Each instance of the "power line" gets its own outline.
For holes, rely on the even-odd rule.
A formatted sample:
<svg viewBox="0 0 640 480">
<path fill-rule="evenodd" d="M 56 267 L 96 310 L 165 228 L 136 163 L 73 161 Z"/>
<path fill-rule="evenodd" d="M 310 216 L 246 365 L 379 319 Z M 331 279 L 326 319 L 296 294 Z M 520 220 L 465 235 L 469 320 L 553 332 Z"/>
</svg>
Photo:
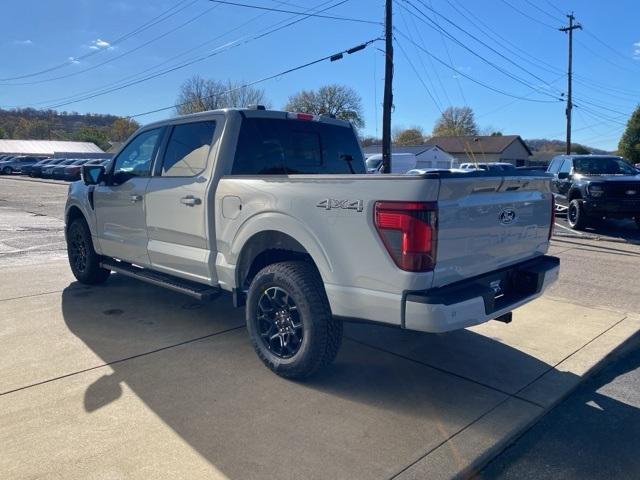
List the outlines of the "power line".
<svg viewBox="0 0 640 480">
<path fill-rule="evenodd" d="M 241 86 L 230 89 L 226 91 L 203 97 L 203 100 L 225 95 L 239 90 L 283 76 L 328 60 L 332 62 L 343 58 L 344 54 L 352 54 L 362 50 L 371 44 L 382 39 L 378 38 L 372 39 L 348 49 L 329 55 L 283 71 L 245 84 Z M 187 105 L 192 102 L 183 102 L 181 103 L 172 105 L 128 116 L 127 118 L 135 118 L 176 108 L 182 106 Z"/>
<path fill-rule="evenodd" d="M 628 57 L 624 55 L 614 48 L 589 31 L 590 30 L 585 30 L 585 33 L 591 37 L 599 43 L 620 57 L 626 60 L 630 60 L 629 57 Z"/>
<path fill-rule="evenodd" d="M 215 5 L 191 18 L 179 25 L 160 35 L 155 37 L 132 49 L 121 53 L 104 61 L 86 68 L 67 74 L 55 77 L 28 82 L 7 84 L 0 84 L 0 85 L 11 86 L 31 85 L 40 84 L 76 76 L 96 69 L 133 53 L 151 44 L 168 36 L 178 30 L 181 29 L 197 20 L 207 14 L 219 6 Z"/>
<path fill-rule="evenodd" d="M 423 55 L 416 55 L 422 67 L 423 72 L 431 87 L 432 88 L 428 89 L 430 97 L 432 95 L 437 109 L 442 111 L 442 102 L 436 90 L 435 85 L 423 60 Z M 414 38 L 402 8 L 399 12 L 408 34 L 412 39 Z M 451 105 L 451 102 L 438 74 L 437 78 L 444 93 L 447 98 L 448 104 Z M 438 73 L 437 72 L 430 58 L 429 59 L 434 73 Z M 424 41 L 420 35 L 419 38 L 424 47 Z M 414 22 L 413 24 L 417 34 L 419 33 Z M 413 22 L 413 17 L 411 19 Z"/>
<path fill-rule="evenodd" d="M 453 62 L 449 47 L 447 42 L 445 41 L 441 26 L 440 25 L 438 19 L 435 14 L 433 19 L 440 30 L 440 38 L 443 45 L 445 49 L 449 63 L 453 66 L 454 62 Z M 459 77 L 458 76 L 454 76 L 461 97 L 465 105 L 468 105 L 468 102 L 464 94 Z M 432 2 L 429 0 L 429 5 L 433 12 L 434 11 Z"/>
<path fill-rule="evenodd" d="M 442 79 L 439 70 L 431 57 L 427 57 L 427 60 L 440 88 L 445 99 L 446 99 L 447 105 L 454 105 L 450 97 Z M 409 19 L 410 23 L 417 38 L 422 47 L 426 49 L 426 43 L 419 27 L 418 28 L 416 17 L 410 14 Z M 431 77 L 429 71 L 423 60 L 423 55 L 418 55 L 418 57 L 425 73 L 425 75 L 430 81 Z M 432 90 L 438 100 L 442 103 L 442 102 L 435 86 L 435 82 L 432 82 Z M 411 28 L 407 27 L 408 34 L 413 40 L 413 35 L 411 35 Z M 404 20 L 404 9 L 400 9 L 400 15 Z"/>
<path fill-rule="evenodd" d="M 228 43 L 210 53 L 173 66 L 138 79 L 110 88 L 105 89 L 96 93 L 86 95 L 78 99 L 49 106 L 45 108 L 57 108 L 82 101 L 90 99 L 120 90 L 167 74 L 192 65 L 210 58 L 230 49 L 243 45 L 261 38 L 310 18 L 306 13 L 305 16 L 274 28 L 265 32 L 243 40 Z M 343 0 L 335 4 L 325 7 L 322 11 L 334 8 L 347 2 L 349 0 Z M 323 4 L 329 3 L 325 1 Z"/>
<path fill-rule="evenodd" d="M 46 105 L 55 102 L 60 102 L 78 98 L 95 93 L 100 92 L 106 89 L 123 84 L 130 80 L 152 71 L 177 59 L 185 56 L 229 34 L 242 28 L 267 14 L 266 12 L 254 16 L 248 20 L 208 40 L 181 52 L 153 66 L 133 74 L 123 77 L 118 80 L 105 84 L 100 87 L 83 91 L 75 94 L 30 104 L 32 106 Z M 265 31 L 283 24 L 300 15 L 295 15 L 277 22 L 262 30 Z M 325 0 L 319 4 L 308 9 L 305 13 L 319 9 L 333 0 Z M 246 36 L 218 47 L 213 50 L 218 50 L 226 46 L 232 46 L 248 36 Z M 280 4 L 286 4 L 290 3 L 283 0 L 278 2 Z M 334 7 L 329 7 L 320 11 L 325 11 Z"/>
<path fill-rule="evenodd" d="M 524 11 L 518 8 L 506 0 L 501 0 L 502 2 L 523 16 L 531 20 L 548 28 L 554 29 L 555 31 L 556 27 L 554 27 L 554 26 L 528 14 Z"/>
<path fill-rule="evenodd" d="M 400 42 L 396 39 L 398 47 L 399 47 L 405 58 L 413 70 L 416 76 L 423 86 L 425 91 L 436 107 L 442 115 L 443 111 L 420 75 L 415 67 L 413 63 Z"/>
<path fill-rule="evenodd" d="M 510 78 L 530 88 L 538 90 L 541 93 L 555 98 L 553 95 L 545 91 L 540 91 L 541 89 L 532 85 L 518 76 L 509 72 L 486 58 L 450 34 L 442 28 L 434 27 L 435 23 L 428 17 L 409 0 L 403 0 L 410 5 L 423 17 L 430 23 L 423 22 L 433 28 L 444 33 L 450 39 L 475 56 L 479 58 L 486 63 Z M 549 86 L 547 81 L 536 75 L 496 50 L 492 47 L 481 40 L 438 12 L 426 6 L 422 0 L 418 0 L 424 7 L 431 10 L 450 24 L 486 47 L 507 61 L 545 84 Z"/>
<path fill-rule="evenodd" d="M 445 67 L 450 69 L 460 75 L 485 88 L 505 96 L 531 102 L 540 103 L 557 103 L 558 100 L 531 99 L 523 96 L 512 94 L 485 83 L 469 75 L 450 66 L 443 60 L 433 54 L 413 41 L 406 35 L 398 29 L 395 29 L 398 34 L 404 37 L 404 38 L 426 54 Z"/>
<path fill-rule="evenodd" d="M 109 44 L 112 46 L 116 45 L 141 32 L 175 15 L 198 1 L 199 0 L 193 0 L 188 4 L 176 10 L 175 9 L 189 0 L 182 0 L 152 19 L 137 27 L 133 30 L 123 35 Z M 72 57 L 64 62 L 42 70 L 12 77 L 0 78 L 0 81 L 5 81 L 18 80 L 35 76 L 54 71 L 67 66 L 72 65 L 76 61 L 88 58 L 94 55 L 101 53 L 106 48 L 100 48 L 77 57 Z"/>
<path fill-rule="evenodd" d="M 562 16 L 566 15 L 565 14 L 565 12 L 564 12 L 560 9 L 552 2 L 548 0 L 545 0 L 546 3 L 557 12 Z"/>
<path fill-rule="evenodd" d="M 208 0 L 211 2 L 227 5 L 242 7 L 274 12 L 297 14 L 301 14 L 302 12 L 295 11 L 276 8 L 245 4 L 221 0 Z M 312 14 L 311 17 L 330 19 L 343 21 L 347 21 L 378 25 L 383 25 L 379 22 L 362 19 L 347 17 Z"/>
<path fill-rule="evenodd" d="M 523 0 L 532 7 L 545 15 L 555 21 L 559 21 L 561 22 L 564 20 L 560 19 L 560 20 L 556 17 L 540 7 L 534 3 L 530 0 Z"/>
</svg>

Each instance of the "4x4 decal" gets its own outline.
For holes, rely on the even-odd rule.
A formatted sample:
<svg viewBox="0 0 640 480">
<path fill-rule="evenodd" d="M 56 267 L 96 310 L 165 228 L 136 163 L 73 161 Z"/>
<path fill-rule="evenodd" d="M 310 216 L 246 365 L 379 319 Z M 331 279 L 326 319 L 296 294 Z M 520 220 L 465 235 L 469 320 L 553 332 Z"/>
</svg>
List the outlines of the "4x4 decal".
<svg viewBox="0 0 640 480">
<path fill-rule="evenodd" d="M 317 203 L 316 207 L 323 208 L 327 210 L 335 209 L 339 209 L 356 210 L 358 213 L 363 211 L 363 200 L 351 200 L 343 199 L 345 200 L 327 198 Z"/>
</svg>

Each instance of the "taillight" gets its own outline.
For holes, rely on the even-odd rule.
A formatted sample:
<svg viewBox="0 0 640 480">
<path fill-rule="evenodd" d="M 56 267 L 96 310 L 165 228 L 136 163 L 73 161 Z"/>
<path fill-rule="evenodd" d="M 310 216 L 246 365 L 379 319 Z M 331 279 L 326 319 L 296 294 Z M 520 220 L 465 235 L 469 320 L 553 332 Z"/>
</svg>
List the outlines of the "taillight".
<svg viewBox="0 0 640 480">
<path fill-rule="evenodd" d="M 292 112 L 287 114 L 288 119 L 294 119 L 308 121 L 319 121 L 321 116 L 305 113 L 294 113 Z"/>
<path fill-rule="evenodd" d="M 433 202 L 378 201 L 375 205 L 374 220 L 376 228 L 388 252 L 398 267 L 405 271 L 420 272 L 431 271 L 435 267 L 437 234 L 437 204 Z"/>
<path fill-rule="evenodd" d="M 551 239 L 553 233 L 555 222 L 555 197 L 552 193 L 551 196 L 551 208 L 550 223 L 548 236 L 548 240 L 552 240 Z"/>
</svg>

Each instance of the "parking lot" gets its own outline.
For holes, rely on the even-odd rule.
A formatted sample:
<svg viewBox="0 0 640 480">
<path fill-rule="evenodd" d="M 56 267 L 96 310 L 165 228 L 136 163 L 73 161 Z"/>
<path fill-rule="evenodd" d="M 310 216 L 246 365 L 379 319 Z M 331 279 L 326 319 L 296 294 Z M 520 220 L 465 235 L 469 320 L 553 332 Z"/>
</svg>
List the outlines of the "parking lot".
<svg viewBox="0 0 640 480">
<path fill-rule="evenodd" d="M 445 478 L 469 473 L 501 451 L 509 441 L 542 416 L 612 355 L 636 346 L 640 315 L 636 270 L 640 253 L 640 230 L 631 223 L 611 222 L 580 234 L 569 230 L 559 217 L 550 253 L 562 258 L 560 281 L 542 298 L 516 311 L 511 325 L 494 322 L 458 332 L 431 335 L 362 324 L 347 324 L 345 341 L 335 365 L 319 377 L 303 383 L 287 381 L 266 370 L 254 354 L 244 329 L 243 311 L 234 309 L 226 295 L 206 304 L 114 274 L 104 286 L 86 287 L 75 282 L 67 266 L 63 230 L 63 208 L 67 184 L 5 177 L 0 179 L 0 404 L 0 469 L 4 478 L 367 478 Z"/>
</svg>

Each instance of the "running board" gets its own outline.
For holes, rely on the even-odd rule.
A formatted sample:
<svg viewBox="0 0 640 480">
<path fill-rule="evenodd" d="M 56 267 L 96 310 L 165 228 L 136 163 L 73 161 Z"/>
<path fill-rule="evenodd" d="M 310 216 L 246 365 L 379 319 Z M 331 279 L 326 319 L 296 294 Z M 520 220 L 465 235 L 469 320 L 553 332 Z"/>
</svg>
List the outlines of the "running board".
<svg viewBox="0 0 640 480">
<path fill-rule="evenodd" d="M 176 292 L 182 293 L 201 301 L 213 299 L 221 293 L 219 288 L 201 284 L 166 274 L 138 267 L 126 262 L 109 259 L 110 260 L 103 260 L 100 264 L 101 267 L 126 276 L 138 279 L 145 282 L 172 290 Z"/>
</svg>

